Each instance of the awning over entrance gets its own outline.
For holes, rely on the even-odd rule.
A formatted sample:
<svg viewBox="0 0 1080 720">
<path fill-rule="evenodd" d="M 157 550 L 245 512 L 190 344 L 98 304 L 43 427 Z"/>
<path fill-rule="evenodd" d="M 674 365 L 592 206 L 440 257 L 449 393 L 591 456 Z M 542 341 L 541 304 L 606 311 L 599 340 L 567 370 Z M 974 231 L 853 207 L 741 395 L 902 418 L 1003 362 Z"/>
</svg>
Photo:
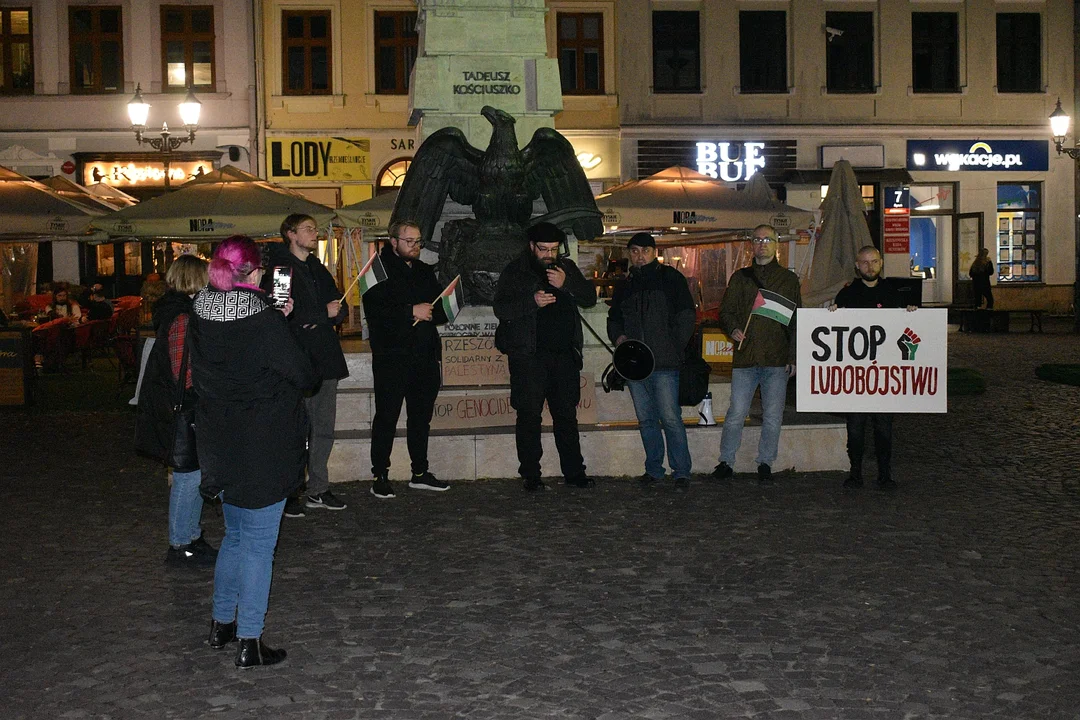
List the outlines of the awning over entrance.
<svg viewBox="0 0 1080 720">
<path fill-rule="evenodd" d="M 877 184 L 890 185 L 905 185 L 911 183 L 913 179 L 907 170 L 899 168 L 855 168 L 854 171 L 857 183 L 861 185 Z M 828 185 L 832 170 L 828 169 L 814 170 L 808 169 L 806 170 L 790 170 L 783 173 L 782 181 L 787 184 L 800 185 Z"/>
</svg>

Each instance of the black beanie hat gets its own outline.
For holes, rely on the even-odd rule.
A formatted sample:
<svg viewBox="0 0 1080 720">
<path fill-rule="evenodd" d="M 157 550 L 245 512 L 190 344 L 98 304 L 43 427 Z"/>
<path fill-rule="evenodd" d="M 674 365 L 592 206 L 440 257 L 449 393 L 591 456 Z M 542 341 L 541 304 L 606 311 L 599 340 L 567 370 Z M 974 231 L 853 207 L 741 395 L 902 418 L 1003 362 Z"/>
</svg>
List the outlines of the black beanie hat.
<svg viewBox="0 0 1080 720">
<path fill-rule="evenodd" d="M 546 222 L 540 222 L 528 228 L 527 233 L 527 238 L 530 243 L 563 243 L 566 239 L 566 234 L 554 224 Z"/>
<path fill-rule="evenodd" d="M 652 235 L 646 232 L 642 232 L 634 235 L 630 238 L 627 244 L 628 248 L 632 246 L 649 247 L 656 247 L 655 241 Z"/>
</svg>

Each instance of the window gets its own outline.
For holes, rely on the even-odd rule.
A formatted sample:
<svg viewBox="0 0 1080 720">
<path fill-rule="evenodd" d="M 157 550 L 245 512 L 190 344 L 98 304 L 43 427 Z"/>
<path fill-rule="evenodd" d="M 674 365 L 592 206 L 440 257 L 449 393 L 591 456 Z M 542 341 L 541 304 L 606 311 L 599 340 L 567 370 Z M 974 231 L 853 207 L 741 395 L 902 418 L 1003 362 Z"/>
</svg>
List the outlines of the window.
<svg viewBox="0 0 1080 720">
<path fill-rule="evenodd" d="M 997 91 L 1005 93 L 1042 92 L 1041 66 L 1041 16 L 1037 13 L 998 13 L 997 18 Z"/>
<path fill-rule="evenodd" d="M 331 95 L 331 57 L 330 10 L 282 11 L 283 95 Z"/>
<path fill-rule="evenodd" d="M 70 6 L 69 11 L 70 85 L 71 93 L 123 93 L 123 41 L 121 8 L 113 6 Z"/>
<path fill-rule="evenodd" d="M 404 181 L 406 173 L 411 165 L 411 158 L 404 158 L 390 162 L 379 174 L 376 183 L 376 194 L 382 194 L 402 185 Z"/>
<path fill-rule="evenodd" d="M 913 12 L 912 17 L 912 91 L 922 93 L 959 92 L 959 53 L 958 14 L 949 12 Z"/>
<path fill-rule="evenodd" d="M 786 46 L 786 11 L 741 11 L 739 15 L 740 57 L 740 93 L 786 93 L 788 88 Z"/>
<path fill-rule="evenodd" d="M 603 74 L 603 15 L 598 13 L 559 13 L 557 17 L 558 31 L 558 54 L 562 91 L 564 95 L 577 95 L 604 94 Z"/>
<path fill-rule="evenodd" d="M 32 57 L 31 10 L 27 8 L 0 10 L 0 94 L 31 94 L 34 90 L 34 81 Z"/>
<path fill-rule="evenodd" d="M 826 12 L 826 56 L 827 92 L 832 93 L 871 93 L 875 91 L 874 78 L 874 33 L 872 12 Z"/>
<path fill-rule="evenodd" d="M 162 71 L 163 87 L 166 91 L 178 91 L 189 87 L 213 92 L 215 83 L 214 42 L 214 27 L 213 6 L 161 6 Z"/>
<path fill-rule="evenodd" d="M 418 36 L 415 29 L 417 18 L 417 12 L 375 12 L 375 52 L 376 94 L 405 95 L 409 93 L 409 77 L 418 52 Z"/>
<path fill-rule="evenodd" d="M 997 187 L 997 273 L 999 282 L 1036 282 L 1041 280 L 1040 266 L 1041 260 L 1041 183 L 1017 184 L 999 183 Z"/>
<path fill-rule="evenodd" d="M 652 13 L 653 25 L 653 93 L 700 93 L 700 56 L 699 13 L 695 11 L 656 11 Z"/>
</svg>

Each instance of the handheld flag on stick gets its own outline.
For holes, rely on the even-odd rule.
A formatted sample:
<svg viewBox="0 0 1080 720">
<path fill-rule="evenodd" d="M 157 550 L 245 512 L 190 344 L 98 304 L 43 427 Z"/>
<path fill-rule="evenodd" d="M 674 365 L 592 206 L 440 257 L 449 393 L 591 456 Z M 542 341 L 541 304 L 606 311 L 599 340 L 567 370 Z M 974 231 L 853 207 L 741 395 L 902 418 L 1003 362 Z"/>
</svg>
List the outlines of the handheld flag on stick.
<svg viewBox="0 0 1080 720">
<path fill-rule="evenodd" d="M 782 295 L 763 289 L 759 289 L 743 332 L 744 338 L 739 344 L 738 349 L 741 349 L 751 318 L 756 315 L 776 321 L 785 326 L 789 325 L 796 309 L 796 304 Z"/>
<path fill-rule="evenodd" d="M 360 287 L 361 296 L 380 282 L 387 280 L 387 274 L 379 253 L 373 253 L 371 257 L 361 270 L 357 277 Z"/>
<path fill-rule="evenodd" d="M 460 285 L 460 274 L 450 283 L 437 299 L 437 302 L 441 303 L 442 307 L 447 318 L 447 323 L 452 323 L 464 306 L 463 292 Z"/>
<path fill-rule="evenodd" d="M 463 292 L 460 285 L 460 275 L 453 280 L 435 300 L 430 306 L 434 309 L 437 305 L 441 306 L 447 319 L 446 322 L 451 323 L 459 314 L 464 305 Z M 414 326 L 421 321 L 416 319 L 413 324 Z"/>
</svg>

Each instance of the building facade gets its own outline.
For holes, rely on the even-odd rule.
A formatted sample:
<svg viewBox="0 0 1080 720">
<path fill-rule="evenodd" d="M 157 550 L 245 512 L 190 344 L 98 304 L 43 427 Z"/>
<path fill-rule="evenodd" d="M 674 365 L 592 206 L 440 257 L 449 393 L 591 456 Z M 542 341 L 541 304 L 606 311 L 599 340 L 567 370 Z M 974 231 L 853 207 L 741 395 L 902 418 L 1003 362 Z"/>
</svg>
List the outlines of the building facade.
<svg viewBox="0 0 1080 720">
<path fill-rule="evenodd" d="M 58 174 L 86 186 L 100 181 L 142 198 L 163 192 L 168 184 L 177 185 L 193 174 L 229 164 L 254 172 L 255 126 L 254 21 L 252 0 L 109 0 L 0 0 L 0 164 L 41 180 Z M 154 270 L 155 248 L 132 243 L 88 249 L 74 243 L 44 243 L 43 280 L 90 281 L 101 279 L 116 293 L 137 291 L 140 277 Z M 186 135 L 177 108 L 190 88 L 203 107 L 195 139 L 168 156 L 136 141 L 126 107 L 138 88 L 151 106 L 146 137 L 158 138 L 163 121 L 175 135 Z"/>
<path fill-rule="evenodd" d="M 930 2 L 837 0 L 737 1 L 625 0 L 617 4 L 617 27 L 634 29 L 637 42 L 620 44 L 618 96 L 623 177 L 636 179 L 678 163 L 737 183 L 758 170 L 797 207 L 817 208 L 833 162 L 842 157 L 850 160 L 862 187 L 873 237 L 885 253 L 887 275 L 921 277 L 924 302 L 944 304 L 966 300 L 967 270 L 979 247 L 988 247 L 996 267 L 995 290 L 1001 307 L 1034 307 L 1066 312 L 1071 306 L 1075 276 L 1074 161 L 1054 154 L 1047 121 L 1059 97 L 1064 108 L 1074 107 L 1073 3 L 1065 0 L 1012 3 L 977 0 Z"/>
</svg>

